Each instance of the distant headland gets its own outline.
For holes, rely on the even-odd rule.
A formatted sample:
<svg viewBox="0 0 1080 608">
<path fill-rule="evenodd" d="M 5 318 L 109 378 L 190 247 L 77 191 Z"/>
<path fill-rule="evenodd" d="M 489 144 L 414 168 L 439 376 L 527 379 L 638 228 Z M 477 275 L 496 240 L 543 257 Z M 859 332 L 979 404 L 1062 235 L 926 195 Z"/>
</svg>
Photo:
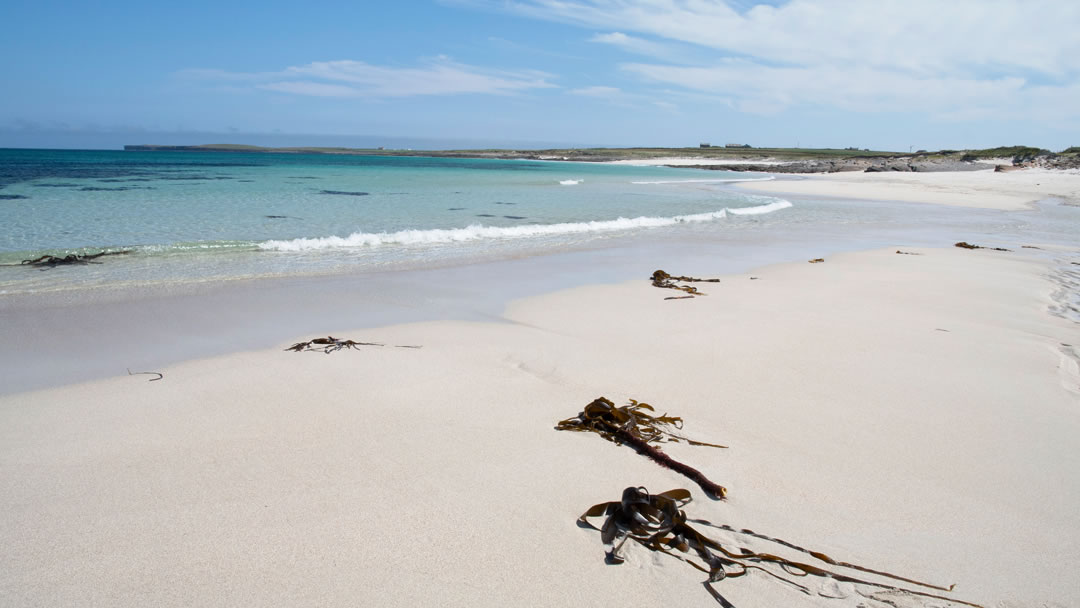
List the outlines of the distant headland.
<svg viewBox="0 0 1080 608">
<path fill-rule="evenodd" d="M 1080 169 L 1080 147 L 1075 146 L 1058 153 L 1027 146 L 1014 146 L 972 150 L 949 150 L 905 152 L 877 151 L 867 149 L 763 148 L 732 144 L 721 147 L 702 144 L 697 147 L 675 148 L 572 148 L 537 150 L 482 149 L 476 150 L 430 150 L 328 147 L 265 147 L 239 144 L 169 145 L 125 145 L 124 149 L 130 151 L 238 152 L 251 153 L 361 155 L 493 159 L 508 159 L 589 162 L 614 162 L 666 164 L 664 160 L 681 167 L 717 170 L 760 171 L 775 173 L 821 173 L 854 171 L 877 172 L 927 172 L 987 169 L 987 164 L 996 164 L 999 170 L 1032 166 L 1057 169 Z"/>
</svg>

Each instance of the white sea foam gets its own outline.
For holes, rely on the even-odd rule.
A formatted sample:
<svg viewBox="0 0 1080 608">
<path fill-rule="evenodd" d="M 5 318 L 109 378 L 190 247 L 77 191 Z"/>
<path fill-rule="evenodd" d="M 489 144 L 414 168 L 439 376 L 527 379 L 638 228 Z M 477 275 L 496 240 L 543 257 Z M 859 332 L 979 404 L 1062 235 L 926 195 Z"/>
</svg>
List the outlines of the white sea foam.
<svg viewBox="0 0 1080 608">
<path fill-rule="evenodd" d="M 679 180 L 651 181 L 633 181 L 632 184 L 639 185 L 673 184 L 686 183 L 728 183 L 743 182 L 766 181 L 775 180 L 773 176 L 758 178 L 737 178 L 715 179 L 701 179 Z"/>
<path fill-rule="evenodd" d="M 782 199 L 774 202 L 759 206 L 740 208 L 727 208 L 728 212 L 735 215 L 757 215 L 769 213 L 783 209 L 788 208 L 793 206 L 791 202 Z"/>
<path fill-rule="evenodd" d="M 357 232 L 345 237 L 301 238 L 289 240 L 272 240 L 259 243 L 259 249 L 277 251 L 307 251 L 340 248 L 375 247 L 386 245 L 420 245 L 465 242 L 489 239 L 516 239 L 534 237 L 607 232 L 670 226 L 682 223 L 702 223 L 725 218 L 729 212 L 738 215 L 768 213 L 793 206 L 790 202 L 783 200 L 756 207 L 725 209 L 713 212 L 667 217 L 654 217 L 620 218 L 613 220 L 549 224 L 534 224 L 502 227 L 473 224 L 465 228 L 414 230 L 374 233 Z"/>
<path fill-rule="evenodd" d="M 583 182 L 585 180 L 581 179 L 576 179 L 578 180 L 571 179 L 567 179 L 569 180 L 561 180 L 558 182 L 562 185 L 577 185 Z"/>
</svg>

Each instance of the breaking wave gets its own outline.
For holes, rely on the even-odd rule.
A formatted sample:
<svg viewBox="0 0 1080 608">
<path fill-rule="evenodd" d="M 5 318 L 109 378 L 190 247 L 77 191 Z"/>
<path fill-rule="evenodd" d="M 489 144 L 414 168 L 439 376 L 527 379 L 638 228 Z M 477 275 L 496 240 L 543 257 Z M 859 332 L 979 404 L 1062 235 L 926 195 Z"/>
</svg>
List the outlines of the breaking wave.
<svg viewBox="0 0 1080 608">
<path fill-rule="evenodd" d="M 270 240 L 258 244 L 259 249 L 274 251 L 304 251 L 341 248 L 372 247 L 387 245 L 419 245 L 453 243 L 492 239 L 514 239 L 545 236 L 609 232 L 670 226 L 683 223 L 702 223 L 725 218 L 729 212 L 735 215 L 753 215 L 773 212 L 793 206 L 789 201 L 780 200 L 766 205 L 742 208 L 728 208 L 713 212 L 669 217 L 642 217 L 597 221 L 548 224 L 533 224 L 514 226 L 487 226 L 476 224 L 463 228 L 415 230 L 374 233 L 357 232 L 345 237 L 300 238 L 289 240 Z"/>
<path fill-rule="evenodd" d="M 743 182 L 766 181 L 776 180 L 772 176 L 757 178 L 734 178 L 712 179 L 667 180 L 661 181 L 633 181 L 632 184 L 639 185 L 674 184 L 685 183 L 728 183 Z"/>
<path fill-rule="evenodd" d="M 772 203 L 758 206 L 741 208 L 728 208 L 727 211 L 735 215 L 757 215 L 769 213 L 787 208 L 792 207 L 792 203 L 785 200 L 779 200 Z"/>
<path fill-rule="evenodd" d="M 561 180 L 558 182 L 562 185 L 577 185 L 583 182 L 583 179 L 568 179 L 566 180 Z"/>
</svg>

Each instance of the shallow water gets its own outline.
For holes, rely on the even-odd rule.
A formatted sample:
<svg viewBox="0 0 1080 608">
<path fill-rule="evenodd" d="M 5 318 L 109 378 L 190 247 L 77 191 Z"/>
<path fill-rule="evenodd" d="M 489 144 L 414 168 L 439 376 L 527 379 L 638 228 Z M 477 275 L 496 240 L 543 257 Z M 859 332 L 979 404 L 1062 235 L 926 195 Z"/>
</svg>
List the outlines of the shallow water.
<svg viewBox="0 0 1080 608">
<path fill-rule="evenodd" d="M 670 168 L 531 161 L 212 152 L 159 152 L 0 150 L 0 226 L 0 293 L 16 293 L 143 282 L 188 282 L 364 269 L 420 268 L 467 261 L 515 257 L 590 245 L 598 240 L 691 223 L 721 223 L 731 213 L 769 213 L 789 206 L 778 199 L 723 190 L 723 183 L 747 176 Z M 44 255 L 84 254 L 128 250 L 73 273 L 58 268 L 40 275 L 12 265 Z"/>
</svg>

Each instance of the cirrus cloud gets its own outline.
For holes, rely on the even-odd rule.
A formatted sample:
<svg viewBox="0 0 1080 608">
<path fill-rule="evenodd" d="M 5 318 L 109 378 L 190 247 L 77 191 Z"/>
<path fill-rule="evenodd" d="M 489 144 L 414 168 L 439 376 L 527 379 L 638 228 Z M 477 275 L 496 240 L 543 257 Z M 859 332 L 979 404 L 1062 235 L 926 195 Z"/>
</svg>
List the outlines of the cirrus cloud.
<svg viewBox="0 0 1080 608">
<path fill-rule="evenodd" d="M 455 62 L 445 57 L 438 57 L 418 67 L 397 67 L 379 66 L 356 60 L 343 60 L 314 62 L 273 72 L 243 73 L 201 69 L 184 70 L 181 75 L 191 79 L 221 83 L 245 83 L 258 89 L 299 95 L 321 97 L 385 98 L 474 94 L 506 95 L 534 89 L 557 88 L 547 80 L 553 76 L 543 72 L 532 70 L 493 70 Z"/>
<path fill-rule="evenodd" d="M 652 62 L 623 63 L 620 69 L 647 84 L 658 84 L 728 98 L 742 111 L 774 113 L 796 105 L 825 106 L 847 111 L 874 112 L 914 111 L 958 121 L 966 116 L 1010 118 L 1022 113 L 1037 120 L 1080 119 L 1080 17 L 1080 3 L 1051 0 L 954 0 L 946 3 L 938 0 L 793 0 L 778 5 L 728 0 L 520 0 L 502 5 L 517 14 L 597 30 L 588 41 L 601 42 L 635 54 L 652 56 Z M 671 53 L 672 45 L 690 45 L 708 54 L 683 62 Z"/>
</svg>

